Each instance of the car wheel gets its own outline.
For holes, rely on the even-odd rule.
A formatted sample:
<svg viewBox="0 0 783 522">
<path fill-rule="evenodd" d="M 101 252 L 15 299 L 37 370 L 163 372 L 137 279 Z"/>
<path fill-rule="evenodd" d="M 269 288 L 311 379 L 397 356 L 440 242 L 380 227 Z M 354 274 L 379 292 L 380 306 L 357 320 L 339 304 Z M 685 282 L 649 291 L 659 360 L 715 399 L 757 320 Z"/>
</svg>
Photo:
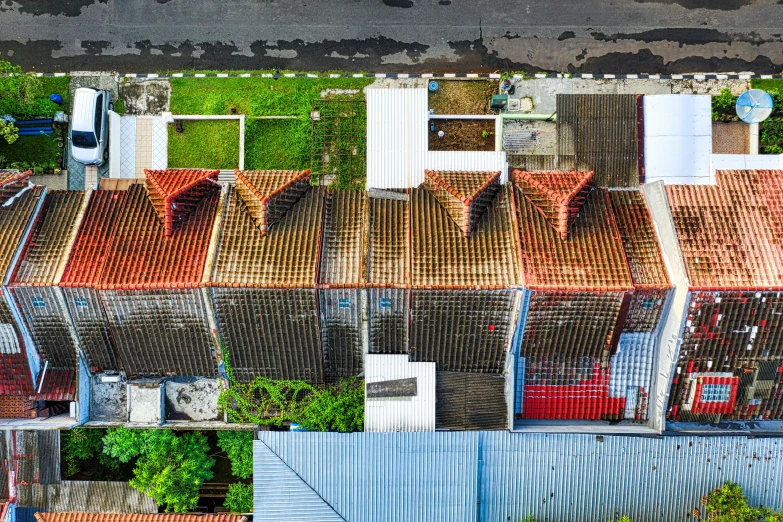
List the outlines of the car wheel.
<svg viewBox="0 0 783 522">
<path fill-rule="evenodd" d="M 103 158 L 104 162 L 108 161 L 109 157 L 109 151 L 108 146 L 104 149 L 103 154 Z"/>
</svg>

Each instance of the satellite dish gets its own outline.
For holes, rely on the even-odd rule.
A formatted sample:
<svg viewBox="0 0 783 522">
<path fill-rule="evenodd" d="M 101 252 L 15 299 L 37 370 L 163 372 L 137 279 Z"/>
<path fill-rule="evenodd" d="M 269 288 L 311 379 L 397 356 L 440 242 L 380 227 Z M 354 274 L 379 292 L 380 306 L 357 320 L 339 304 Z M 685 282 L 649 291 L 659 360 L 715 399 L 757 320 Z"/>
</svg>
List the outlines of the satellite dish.
<svg viewBox="0 0 783 522">
<path fill-rule="evenodd" d="M 774 106 L 773 98 L 765 91 L 758 89 L 753 89 L 745 92 L 740 95 L 736 103 L 736 112 L 739 118 L 744 122 L 749 124 L 760 123 L 770 116 Z"/>
</svg>

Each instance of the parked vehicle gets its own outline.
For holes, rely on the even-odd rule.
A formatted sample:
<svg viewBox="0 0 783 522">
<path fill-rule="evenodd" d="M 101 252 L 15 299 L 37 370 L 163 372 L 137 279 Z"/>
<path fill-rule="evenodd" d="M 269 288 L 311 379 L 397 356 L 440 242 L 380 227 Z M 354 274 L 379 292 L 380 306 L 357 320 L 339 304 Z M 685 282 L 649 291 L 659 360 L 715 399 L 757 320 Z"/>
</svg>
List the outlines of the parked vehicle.
<svg viewBox="0 0 783 522">
<path fill-rule="evenodd" d="M 87 88 L 78 88 L 75 93 L 71 123 L 71 155 L 74 160 L 85 165 L 101 165 L 108 160 L 108 111 L 113 109 L 110 91 Z"/>
</svg>

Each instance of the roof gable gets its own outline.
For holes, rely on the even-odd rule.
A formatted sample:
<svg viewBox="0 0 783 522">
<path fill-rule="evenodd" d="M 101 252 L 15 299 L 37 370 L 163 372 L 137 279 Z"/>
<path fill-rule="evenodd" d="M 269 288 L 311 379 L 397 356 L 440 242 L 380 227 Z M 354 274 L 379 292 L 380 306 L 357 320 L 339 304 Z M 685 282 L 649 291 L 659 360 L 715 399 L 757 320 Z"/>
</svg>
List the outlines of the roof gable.
<svg viewBox="0 0 783 522">
<path fill-rule="evenodd" d="M 236 191 L 245 205 L 247 212 L 264 235 L 268 233 L 271 227 L 280 221 L 284 215 L 302 196 L 310 188 L 309 170 L 297 171 L 242 171 L 236 170 Z"/>
<path fill-rule="evenodd" d="M 706 290 L 717 289 L 783 289 L 783 170 L 728 170 L 716 172 L 717 185 L 669 185 L 665 187 L 673 221 L 686 267 L 691 288 Z"/>
<path fill-rule="evenodd" d="M 469 237 L 500 189 L 499 178 L 501 172 L 469 172 L 425 170 L 425 188 L 437 199 L 444 209 L 462 231 L 464 236 Z"/>
<path fill-rule="evenodd" d="M 568 233 L 584 203 L 587 196 L 592 188 L 591 183 L 593 176 L 593 172 L 538 171 L 534 172 L 515 170 L 513 174 L 513 179 L 517 184 L 523 194 L 536 208 L 563 239 L 567 238 Z"/>
<path fill-rule="evenodd" d="M 0 280 L 4 279 L 12 264 L 26 230 L 34 216 L 37 206 L 44 191 L 44 187 L 36 186 L 28 190 L 19 193 L 14 201 L 0 206 Z"/>
<path fill-rule="evenodd" d="M 145 169 L 146 184 L 150 199 L 160 220 L 165 226 L 165 236 L 170 237 L 181 224 L 195 209 L 203 198 L 207 197 L 209 193 L 217 189 L 218 170 L 197 170 L 179 169 L 151 170 Z"/>
</svg>

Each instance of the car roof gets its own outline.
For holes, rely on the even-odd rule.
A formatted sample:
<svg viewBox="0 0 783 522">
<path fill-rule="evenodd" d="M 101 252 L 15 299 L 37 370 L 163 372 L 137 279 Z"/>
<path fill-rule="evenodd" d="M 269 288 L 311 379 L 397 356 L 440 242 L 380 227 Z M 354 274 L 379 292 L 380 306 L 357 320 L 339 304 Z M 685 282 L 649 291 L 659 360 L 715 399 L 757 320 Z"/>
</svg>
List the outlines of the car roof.
<svg viewBox="0 0 783 522">
<path fill-rule="evenodd" d="M 72 130 L 94 132 L 95 99 L 101 92 L 88 88 L 78 88 L 75 92 L 72 116 Z"/>
</svg>

